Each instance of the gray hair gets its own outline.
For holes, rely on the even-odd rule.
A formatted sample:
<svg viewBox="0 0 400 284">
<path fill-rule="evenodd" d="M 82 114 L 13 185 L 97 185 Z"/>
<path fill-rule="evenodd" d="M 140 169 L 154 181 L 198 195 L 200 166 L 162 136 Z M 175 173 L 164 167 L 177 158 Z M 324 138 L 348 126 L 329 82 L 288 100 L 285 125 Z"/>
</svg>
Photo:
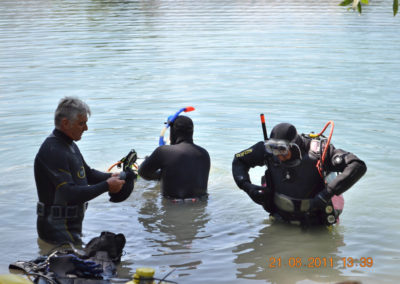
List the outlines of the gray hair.
<svg viewBox="0 0 400 284">
<path fill-rule="evenodd" d="M 55 113 L 54 121 L 56 128 L 60 127 L 62 119 L 66 117 L 69 121 L 73 121 L 76 120 L 78 115 L 85 115 L 90 116 L 91 112 L 89 106 L 84 102 L 78 98 L 76 97 L 65 97 L 60 100 L 60 101 L 56 110 Z"/>
</svg>

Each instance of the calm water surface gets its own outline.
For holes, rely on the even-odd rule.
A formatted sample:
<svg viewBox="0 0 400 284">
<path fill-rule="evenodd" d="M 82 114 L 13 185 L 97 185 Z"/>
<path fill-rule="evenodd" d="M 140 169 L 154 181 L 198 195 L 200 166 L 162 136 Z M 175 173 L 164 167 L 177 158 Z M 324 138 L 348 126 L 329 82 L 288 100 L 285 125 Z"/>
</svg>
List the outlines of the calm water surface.
<svg viewBox="0 0 400 284">
<path fill-rule="evenodd" d="M 92 201 L 84 222 L 84 240 L 88 241 L 105 230 L 126 234 L 127 243 L 116 283 L 125 283 L 139 266 L 155 267 L 157 276 L 161 277 L 175 268 L 169 279 L 182 283 L 331 283 L 346 280 L 357 280 L 363 283 L 397 283 L 400 264 L 399 154 L 400 98 L 398 92 L 400 57 L 400 18 L 391 16 L 391 1 L 374 1 L 361 16 L 337 5 L 339 1 L 227 1 L 223 0 L 187 1 L 100 1 L 2 0 L 0 4 L 0 214 L 0 273 L 8 273 L 8 264 L 17 260 L 31 260 L 49 248 L 37 242 L 35 208 L 37 198 L 33 174 L 33 161 L 40 144 L 53 128 L 53 112 L 60 98 L 66 95 L 80 96 L 91 106 L 93 114 L 89 121 L 89 129 L 78 144 L 88 164 L 103 171 L 134 147 L 142 158 L 157 146 L 157 137 L 167 116 L 184 106 L 193 105 L 197 111 L 190 113 L 195 123 L 195 142 L 209 150 L 212 161 L 209 185 L 210 199 L 205 204 L 175 205 L 161 200 L 157 183 L 139 180 L 131 197 L 121 204 L 110 204 L 106 194 Z M 369 172 L 345 196 L 346 203 L 340 224 L 330 231 L 323 229 L 303 231 L 296 227 L 268 223 L 268 215 L 236 187 L 231 176 L 231 162 L 234 154 L 263 139 L 258 115 L 266 113 L 268 129 L 278 122 L 286 121 L 294 123 L 300 132 L 320 131 L 329 119 L 336 123 L 333 142 L 336 146 L 355 153 L 367 163 Z M 312 257 L 332 259 L 334 267 L 292 268 L 286 264 L 293 257 L 300 257 L 305 264 Z M 343 267 L 342 258 L 369 257 L 373 259 L 373 267 Z M 250 172 L 256 184 L 264 169 L 258 168 Z M 281 258 L 282 267 L 270 268 L 271 258 Z"/>
</svg>

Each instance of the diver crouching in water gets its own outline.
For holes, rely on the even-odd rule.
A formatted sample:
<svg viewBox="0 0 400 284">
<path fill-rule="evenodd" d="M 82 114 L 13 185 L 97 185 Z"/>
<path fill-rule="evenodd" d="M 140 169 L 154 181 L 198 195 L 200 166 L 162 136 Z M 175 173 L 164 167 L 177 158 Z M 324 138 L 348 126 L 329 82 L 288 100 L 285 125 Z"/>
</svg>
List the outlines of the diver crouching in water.
<svg viewBox="0 0 400 284">
<path fill-rule="evenodd" d="M 316 138 L 312 135 L 298 135 L 295 127 L 288 123 L 280 123 L 273 128 L 270 137 L 235 155 L 232 164 L 232 171 L 234 179 L 239 188 L 245 191 L 255 203 L 262 205 L 267 212 L 276 219 L 304 226 L 317 225 L 330 225 L 336 223 L 341 210 L 332 204 L 332 200 L 347 190 L 359 180 L 365 173 L 367 169 L 365 163 L 352 153 L 336 148 L 320 136 Z M 248 172 L 253 166 L 268 166 L 262 181 L 264 186 L 259 186 L 252 183 Z M 329 173 L 339 173 L 329 184 L 325 179 Z"/>
</svg>

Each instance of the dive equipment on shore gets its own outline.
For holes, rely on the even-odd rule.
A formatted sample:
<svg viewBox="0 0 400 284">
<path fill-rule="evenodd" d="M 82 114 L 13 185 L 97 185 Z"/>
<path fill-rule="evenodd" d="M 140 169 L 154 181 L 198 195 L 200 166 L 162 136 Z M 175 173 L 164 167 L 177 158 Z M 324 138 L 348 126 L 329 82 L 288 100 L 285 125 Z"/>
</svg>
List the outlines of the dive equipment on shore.
<svg viewBox="0 0 400 284">
<path fill-rule="evenodd" d="M 166 144 L 168 142 L 164 140 L 164 137 L 165 133 L 167 130 L 179 115 L 182 112 L 187 112 L 194 111 L 195 109 L 195 108 L 191 106 L 187 106 L 189 107 L 182 108 L 173 115 L 169 116 L 165 125 L 160 134 L 159 141 L 159 146 L 162 146 Z"/>
<path fill-rule="evenodd" d="M 156 283 L 155 280 L 159 281 L 157 283 L 163 284 L 168 283 L 178 283 L 173 281 L 167 280 L 166 279 L 175 269 L 172 270 L 163 277 L 162 279 L 154 278 L 155 270 L 155 269 L 147 267 L 139 267 L 141 268 L 137 268 L 135 273 L 133 276 L 133 280 L 125 283 L 126 284 L 152 284 Z"/>
<path fill-rule="evenodd" d="M 125 238 L 123 234 L 116 234 L 109 232 L 102 232 L 100 236 L 92 239 L 84 250 L 78 250 L 71 244 L 67 247 L 63 246 L 59 246 L 55 248 L 46 255 L 41 256 L 31 261 L 18 261 L 9 265 L 10 271 L 15 271 L 21 272 L 28 276 L 36 284 L 111 284 L 110 278 L 116 276 L 116 266 L 120 261 L 125 243 Z"/>
<path fill-rule="evenodd" d="M 33 282 L 21 276 L 12 274 L 1 274 L 0 277 L 0 284 L 32 284 Z"/>
</svg>

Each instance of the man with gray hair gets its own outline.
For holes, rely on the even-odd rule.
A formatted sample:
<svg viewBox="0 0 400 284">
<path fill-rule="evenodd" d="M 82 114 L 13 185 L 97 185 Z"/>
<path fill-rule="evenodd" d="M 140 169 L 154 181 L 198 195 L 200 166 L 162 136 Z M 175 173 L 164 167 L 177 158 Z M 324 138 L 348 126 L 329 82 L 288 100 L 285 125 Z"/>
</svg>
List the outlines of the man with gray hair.
<svg viewBox="0 0 400 284">
<path fill-rule="evenodd" d="M 88 201 L 106 192 L 113 194 L 120 192 L 125 181 L 119 178 L 119 173 L 104 173 L 91 168 L 87 165 L 78 147 L 74 141 L 79 141 L 84 131 L 88 130 L 87 121 L 91 113 L 87 104 L 78 98 L 72 97 L 66 97 L 61 99 L 55 113 L 55 128 L 51 135 L 47 137 L 41 146 L 36 156 L 34 164 L 34 171 L 39 201 L 37 207 L 37 229 L 39 238 L 47 242 L 60 244 L 66 242 L 81 243 L 82 224 Z"/>
</svg>

